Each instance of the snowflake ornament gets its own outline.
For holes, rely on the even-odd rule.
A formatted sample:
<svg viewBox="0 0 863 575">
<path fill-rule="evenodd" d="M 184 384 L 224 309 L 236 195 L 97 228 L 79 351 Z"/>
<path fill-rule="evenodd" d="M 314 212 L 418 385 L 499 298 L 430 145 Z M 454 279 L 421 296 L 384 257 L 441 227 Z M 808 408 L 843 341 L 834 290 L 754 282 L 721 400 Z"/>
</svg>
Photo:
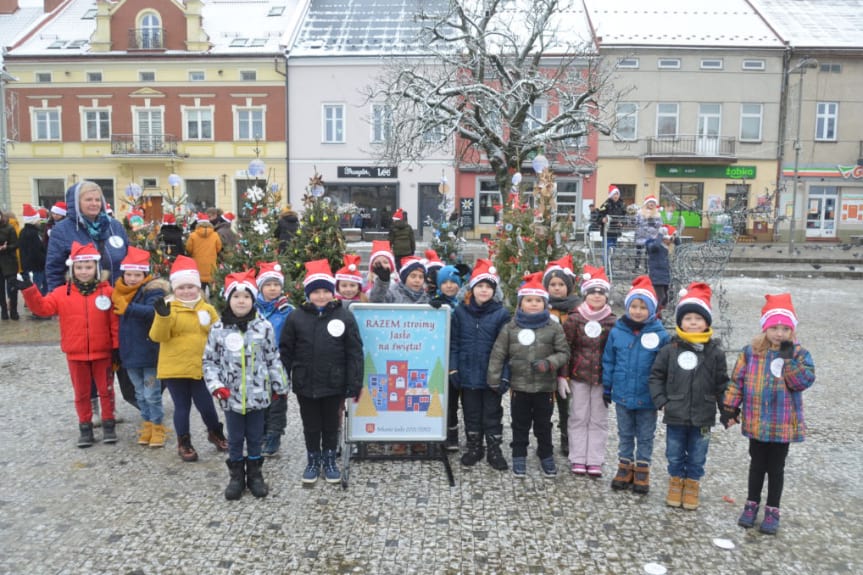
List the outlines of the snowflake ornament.
<svg viewBox="0 0 863 575">
<path fill-rule="evenodd" d="M 252 202 L 256 203 L 262 200 L 265 194 L 264 190 L 257 186 L 253 186 L 246 189 L 246 197 Z"/>
<path fill-rule="evenodd" d="M 255 232 L 261 235 L 265 235 L 269 234 L 269 227 L 267 223 L 261 219 L 256 219 L 252 226 Z"/>
</svg>

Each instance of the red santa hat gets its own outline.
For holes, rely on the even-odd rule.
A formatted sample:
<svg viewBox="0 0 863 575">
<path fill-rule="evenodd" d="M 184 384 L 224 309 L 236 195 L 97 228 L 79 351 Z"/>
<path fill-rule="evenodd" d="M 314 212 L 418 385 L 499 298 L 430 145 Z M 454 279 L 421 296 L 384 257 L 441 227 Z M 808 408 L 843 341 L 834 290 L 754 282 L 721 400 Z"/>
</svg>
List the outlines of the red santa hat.
<svg viewBox="0 0 863 575">
<path fill-rule="evenodd" d="M 51 209 L 51 213 L 63 216 L 67 216 L 67 206 L 66 202 L 60 201 L 54 204 Z"/>
<path fill-rule="evenodd" d="M 612 184 L 610 184 L 608 190 L 608 196 L 609 198 L 613 196 L 614 195 L 620 196 L 620 191 L 616 185 Z"/>
<path fill-rule="evenodd" d="M 647 206 L 649 203 L 653 203 L 658 206 L 659 202 L 655 195 L 651 194 L 647 196 L 646 196 L 643 201 L 643 206 Z"/>
<path fill-rule="evenodd" d="M 760 322 L 762 330 L 778 325 L 784 325 L 795 330 L 798 323 L 798 318 L 792 302 L 791 293 L 782 293 L 780 294 L 769 294 L 765 295 L 766 302 L 762 308 Z"/>
<path fill-rule="evenodd" d="M 343 258 L 344 266 L 337 271 L 335 275 L 336 282 L 343 281 L 351 282 L 361 284 L 363 280 L 359 270 L 361 258 L 358 254 L 345 254 Z"/>
<path fill-rule="evenodd" d="M 525 282 L 520 287 L 517 293 L 520 302 L 524 296 L 537 296 L 547 300 L 549 299 L 549 295 L 543 285 L 543 272 L 535 272 L 525 276 Z"/>
<path fill-rule="evenodd" d="M 645 303 L 651 317 L 655 314 L 658 304 L 658 299 L 655 290 L 651 281 L 647 275 L 642 275 L 635 278 L 629 291 L 626 296 L 624 306 L 627 312 L 633 300 L 638 299 Z"/>
<path fill-rule="evenodd" d="M 37 211 L 39 216 L 40 220 L 47 220 L 48 218 L 48 213 L 49 213 L 47 209 L 43 207 L 39 207 Z"/>
<path fill-rule="evenodd" d="M 493 288 L 496 288 L 500 280 L 496 269 L 490 260 L 482 258 L 478 258 L 475 263 L 468 286 L 472 290 L 479 282 L 484 281 L 491 283 Z"/>
<path fill-rule="evenodd" d="M 105 202 L 105 210 L 106 214 L 111 215 L 114 213 L 110 203 Z"/>
<path fill-rule="evenodd" d="M 404 213 L 402 208 L 398 208 L 393 214 L 392 216 L 392 220 L 397 221 L 404 219 Z"/>
<path fill-rule="evenodd" d="M 89 261 L 98 261 L 101 259 L 101 255 L 93 243 L 82 244 L 76 241 L 73 241 L 69 257 L 66 262 L 70 267 L 74 262 Z"/>
<path fill-rule="evenodd" d="M 712 323 L 712 311 L 711 306 L 712 290 L 708 284 L 701 282 L 691 282 L 689 286 L 678 293 L 680 297 L 676 309 L 676 323 L 679 328 L 682 318 L 688 313 L 696 313 L 702 316 L 710 327 Z"/>
<path fill-rule="evenodd" d="M 605 272 L 604 267 L 595 267 L 585 264 L 582 275 L 581 292 L 584 296 L 593 290 L 598 289 L 607 295 L 611 288 L 610 282 Z"/>
<path fill-rule="evenodd" d="M 176 225 L 176 218 L 174 214 L 169 213 L 165 213 L 163 216 L 162 223 L 164 225 Z"/>
<path fill-rule="evenodd" d="M 150 269 L 150 254 L 148 251 L 132 246 L 128 246 L 126 257 L 121 261 L 120 269 L 124 271 L 137 271 L 148 272 Z"/>
<path fill-rule="evenodd" d="M 430 271 L 435 268 L 440 268 L 444 266 L 444 263 L 440 259 L 436 251 L 432 249 L 426 249 L 424 252 L 426 269 Z"/>
<path fill-rule="evenodd" d="M 172 288 L 175 289 L 180 285 L 191 284 L 201 287 L 201 282 L 200 275 L 195 260 L 187 256 L 182 255 L 178 255 L 171 268 L 169 277 Z"/>
<path fill-rule="evenodd" d="M 232 294 L 237 290 L 250 292 L 253 299 L 257 296 L 258 290 L 257 288 L 254 269 L 228 274 L 225 279 L 225 287 L 224 296 L 226 301 L 229 301 Z"/>
<path fill-rule="evenodd" d="M 265 283 L 270 280 L 277 280 L 283 287 L 285 279 L 281 265 L 277 262 L 262 262 L 258 264 L 259 270 L 256 281 L 259 290 Z"/>
<path fill-rule="evenodd" d="M 39 215 L 38 213 L 31 204 L 24 203 L 22 210 L 22 218 L 24 224 L 34 224 L 38 223 L 39 219 Z"/>
<path fill-rule="evenodd" d="M 335 279 L 332 273 L 328 260 L 324 259 L 310 261 L 305 263 L 306 274 L 303 282 L 305 295 L 308 299 L 310 293 L 318 289 L 326 289 L 334 293 L 335 285 Z"/>
<path fill-rule="evenodd" d="M 206 213 L 202 212 L 197 212 L 196 217 L 196 221 L 198 224 L 205 223 L 211 223 L 209 218 Z"/>
<path fill-rule="evenodd" d="M 373 240 L 370 258 L 369 260 L 370 264 L 370 269 L 374 265 L 376 258 L 384 256 L 389 262 L 391 271 L 396 271 L 397 267 L 390 243 L 385 240 Z"/>
<path fill-rule="evenodd" d="M 548 262 L 543 274 L 542 282 L 545 288 L 548 289 L 548 284 L 552 278 L 557 277 L 561 278 L 567 286 L 568 292 L 571 292 L 575 281 L 575 274 L 573 266 L 573 262 L 571 254 L 567 254 L 560 259 Z"/>
<path fill-rule="evenodd" d="M 232 224 L 236 218 L 235 214 L 234 214 L 230 212 L 227 212 L 223 214 L 222 213 L 221 218 L 230 224 Z"/>
<path fill-rule="evenodd" d="M 667 224 L 660 228 L 660 232 L 662 233 L 663 237 L 672 237 L 677 233 L 677 229 L 673 225 Z"/>
</svg>

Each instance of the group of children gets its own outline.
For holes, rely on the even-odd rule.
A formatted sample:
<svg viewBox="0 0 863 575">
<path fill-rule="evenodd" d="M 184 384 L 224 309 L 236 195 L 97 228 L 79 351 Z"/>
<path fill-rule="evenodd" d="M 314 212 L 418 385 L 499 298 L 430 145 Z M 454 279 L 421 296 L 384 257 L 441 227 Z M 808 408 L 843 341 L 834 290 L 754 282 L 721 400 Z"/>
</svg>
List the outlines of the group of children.
<svg viewBox="0 0 863 575">
<path fill-rule="evenodd" d="M 741 421 L 750 446 L 749 494 L 739 525 L 754 526 L 765 474 L 770 480 L 762 532 L 776 533 L 787 445 L 805 437 L 801 392 L 814 383 L 813 359 L 796 338 L 797 317 L 789 295 L 768 296 L 761 318 L 762 334 L 742 351 L 729 379 L 723 351 L 713 338 L 710 286 L 694 282 L 683 292 L 675 310 L 676 332 L 669 336 L 658 317 L 659 299 L 648 276 L 636 277 L 624 301 L 624 315 L 617 319 L 609 304 L 611 285 L 603 269 L 587 265 L 579 277 L 569 255 L 524 278 L 514 315 L 503 306 L 499 276 L 490 260 L 479 259 L 468 277 L 465 270 L 443 264 L 434 253 L 403 257 L 399 269 L 387 242 L 374 242 L 367 279 L 359 273 L 359 255 L 346 255 L 344 267 L 333 274 L 326 260 L 306 262 L 305 303 L 295 310 L 283 295 L 284 277 L 276 262 L 226 276 L 224 291 L 226 306 L 221 316 L 202 296 L 200 274 L 193 260 L 179 255 L 171 268 L 170 283 L 149 275 L 149 253 L 132 247 L 122 265 L 123 276 L 113 289 L 99 274 L 99 254 L 92 245 L 74 244 L 69 260 L 70 280 L 43 297 L 26 277 L 19 281 L 29 308 L 39 315 L 59 315 L 63 350 L 67 355 L 80 427 L 79 447 L 93 445 L 90 381 L 98 385 L 103 417 L 103 442 L 115 442 L 112 360 L 122 363 L 134 383 L 142 420 L 137 443 L 158 448 L 166 443 L 161 394 L 163 384 L 172 395 L 179 456 L 186 462 L 198 459 L 189 432 L 191 405 L 197 407 L 215 447 L 228 453 L 229 482 L 224 497 L 237 500 L 247 486 L 256 498 L 268 494 L 261 470 L 264 456 L 277 453 L 286 422 L 286 395 L 290 389 L 297 396 L 308 460 L 302 482 L 341 480 L 335 457 L 344 398 L 358 398 L 362 390 L 363 352 L 358 326 L 348 308 L 353 302 L 422 303 L 451 306 L 447 449 L 458 450 L 458 402 L 460 398 L 467 441 L 460 463 L 470 467 L 485 458 L 494 470 L 510 468 L 502 451 L 503 393 L 510 390 L 512 474 L 526 477 L 530 428 L 536 437 L 540 470 L 550 478 L 557 474 L 552 444 L 552 415 L 557 402 L 571 472 L 577 476 L 602 477 L 608 427 L 608 408 L 614 402 L 618 431 L 618 465 L 611 487 L 648 493 L 653 444 L 659 411 L 667 427 L 668 506 L 696 509 L 715 414 L 726 427 Z M 212 397 L 223 406 L 228 433 L 225 437 Z"/>
</svg>

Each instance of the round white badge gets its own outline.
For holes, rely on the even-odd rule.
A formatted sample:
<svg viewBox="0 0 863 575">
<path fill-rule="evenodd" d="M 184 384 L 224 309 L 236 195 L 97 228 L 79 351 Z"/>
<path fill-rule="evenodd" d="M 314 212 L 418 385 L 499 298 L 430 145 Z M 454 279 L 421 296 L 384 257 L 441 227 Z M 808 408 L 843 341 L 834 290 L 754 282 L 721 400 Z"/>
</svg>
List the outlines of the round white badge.
<svg viewBox="0 0 863 575">
<path fill-rule="evenodd" d="M 588 321 L 584 328 L 584 331 L 587 336 L 591 338 L 596 338 L 600 336 L 602 331 L 602 327 L 600 323 L 596 321 Z"/>
<path fill-rule="evenodd" d="M 210 314 L 205 310 L 200 310 L 196 313 L 198 314 L 198 318 L 200 325 L 205 327 L 210 325 L 211 321 Z"/>
<path fill-rule="evenodd" d="M 688 371 L 693 369 L 697 366 L 698 360 L 697 355 L 690 351 L 685 351 L 679 355 L 677 361 L 679 366 L 683 369 Z"/>
<path fill-rule="evenodd" d="M 652 350 L 656 348 L 659 344 L 660 339 L 657 333 L 645 333 L 640 337 L 641 344 L 645 349 Z"/>
<path fill-rule="evenodd" d="M 225 339 L 225 346 L 228 350 L 232 352 L 236 352 L 240 351 L 243 347 L 244 343 L 243 337 L 238 333 L 230 333 Z"/>
<path fill-rule="evenodd" d="M 528 346 L 534 343 L 536 337 L 534 331 L 529 329 L 523 329 L 518 332 L 517 339 L 521 345 Z"/>
<path fill-rule="evenodd" d="M 117 235 L 109 236 L 108 243 L 114 248 L 119 249 L 124 246 L 124 241 L 122 237 Z"/>
<path fill-rule="evenodd" d="M 327 330 L 329 334 L 333 337 L 338 337 L 342 336 L 345 330 L 345 323 L 339 319 L 335 319 L 330 321 L 327 325 Z"/>
<path fill-rule="evenodd" d="M 95 300 L 95 305 L 99 310 L 104 311 L 111 309 L 112 305 L 111 299 L 107 296 L 103 295 L 98 295 Z"/>
<path fill-rule="evenodd" d="M 771 361 L 770 366 L 770 370 L 773 376 L 779 378 L 783 376 L 783 373 L 785 361 L 783 358 L 776 358 Z"/>
</svg>

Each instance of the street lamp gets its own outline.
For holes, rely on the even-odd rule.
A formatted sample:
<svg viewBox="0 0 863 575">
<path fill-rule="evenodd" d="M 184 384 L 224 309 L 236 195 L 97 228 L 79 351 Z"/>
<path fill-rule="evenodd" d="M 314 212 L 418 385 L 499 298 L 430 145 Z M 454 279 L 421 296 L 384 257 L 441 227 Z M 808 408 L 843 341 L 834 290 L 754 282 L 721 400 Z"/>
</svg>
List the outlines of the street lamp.
<svg viewBox="0 0 863 575">
<path fill-rule="evenodd" d="M 813 58 L 802 58 L 795 66 L 788 70 L 787 75 L 797 72 L 801 75 L 798 85 L 796 134 L 794 146 L 795 153 L 793 187 L 791 193 L 791 216 L 789 230 L 789 256 L 793 256 L 794 252 L 794 240 L 796 225 L 796 211 L 797 191 L 799 184 L 799 160 L 801 147 L 800 140 L 802 112 L 803 78 L 807 68 L 818 68 L 818 61 Z"/>
</svg>

